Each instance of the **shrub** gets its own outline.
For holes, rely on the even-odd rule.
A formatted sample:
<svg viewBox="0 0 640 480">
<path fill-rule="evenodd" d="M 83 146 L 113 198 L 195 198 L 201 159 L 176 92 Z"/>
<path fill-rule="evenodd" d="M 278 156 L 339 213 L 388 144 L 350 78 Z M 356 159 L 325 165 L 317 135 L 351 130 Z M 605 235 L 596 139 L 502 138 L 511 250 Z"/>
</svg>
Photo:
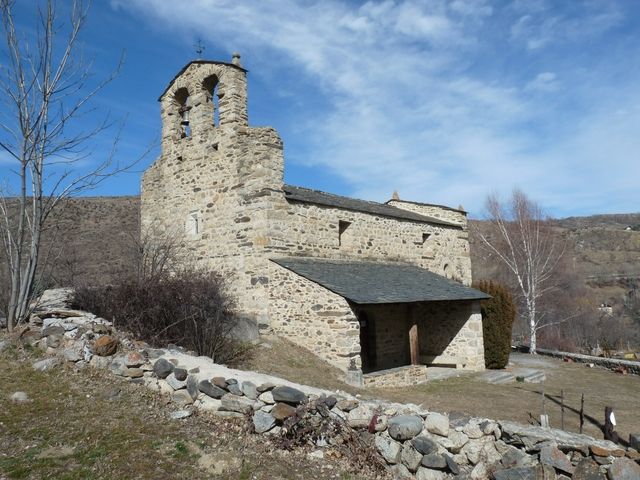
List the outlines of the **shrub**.
<svg viewBox="0 0 640 480">
<path fill-rule="evenodd" d="M 232 335 L 237 318 L 234 312 L 234 304 L 226 290 L 224 278 L 211 272 L 184 270 L 173 274 L 165 274 L 148 277 L 137 277 L 127 278 L 114 285 L 95 287 L 76 287 L 73 301 L 74 307 L 85 310 L 112 321 L 115 327 L 128 332 L 155 347 L 166 347 L 170 342 L 209 357 L 218 363 L 230 363 L 244 359 L 249 351 L 248 347 L 234 339 Z"/>
<path fill-rule="evenodd" d="M 490 369 L 502 369 L 508 364 L 511 345 L 512 326 L 515 318 L 516 310 L 511 294 L 505 286 L 491 281 L 482 280 L 476 283 L 474 287 L 492 296 L 492 298 L 481 301 L 481 307 L 483 330 L 485 366 Z"/>
</svg>

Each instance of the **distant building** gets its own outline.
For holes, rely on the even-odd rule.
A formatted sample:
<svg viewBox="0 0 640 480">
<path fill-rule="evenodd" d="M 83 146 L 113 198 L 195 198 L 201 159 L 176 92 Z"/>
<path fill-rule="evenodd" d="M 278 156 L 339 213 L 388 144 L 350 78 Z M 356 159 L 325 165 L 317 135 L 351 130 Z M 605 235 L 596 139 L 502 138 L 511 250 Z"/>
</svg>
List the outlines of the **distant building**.
<svg viewBox="0 0 640 480">
<path fill-rule="evenodd" d="M 283 142 L 272 127 L 250 127 L 247 120 L 246 73 L 237 55 L 231 63 L 197 60 L 186 65 L 170 83 L 160 98 L 162 123 L 162 154 L 144 174 L 142 185 L 142 227 L 152 225 L 159 236 L 179 229 L 196 262 L 226 274 L 243 319 L 245 334 L 255 337 L 264 331 L 286 337 L 343 370 L 351 382 L 380 385 L 416 383 L 425 379 L 426 364 L 442 363 L 478 370 L 484 368 L 483 344 L 480 302 L 486 295 L 472 288 L 466 212 L 458 209 L 401 200 L 397 194 L 385 204 L 369 202 L 284 184 Z"/>
<path fill-rule="evenodd" d="M 611 316 L 613 315 L 613 308 L 610 304 L 606 303 L 601 303 L 601 304 L 598 308 L 598 310 L 602 315 Z"/>
</svg>

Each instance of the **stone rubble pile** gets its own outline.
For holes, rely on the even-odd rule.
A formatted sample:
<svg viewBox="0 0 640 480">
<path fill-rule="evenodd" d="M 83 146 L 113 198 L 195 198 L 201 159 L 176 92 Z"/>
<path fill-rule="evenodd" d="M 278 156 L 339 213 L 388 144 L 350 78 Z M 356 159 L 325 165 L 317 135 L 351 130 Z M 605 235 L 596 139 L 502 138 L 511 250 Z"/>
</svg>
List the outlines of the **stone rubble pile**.
<svg viewBox="0 0 640 480">
<path fill-rule="evenodd" d="M 337 422 L 367 435 L 395 479 L 440 480 L 448 478 L 511 480 L 557 479 L 590 480 L 640 480 L 640 454 L 632 447 L 626 450 L 611 442 L 562 431 L 487 419 L 449 416 L 410 405 L 363 401 L 343 393 L 328 392 L 293 384 L 274 377 L 232 370 L 216 365 L 209 359 L 173 346 L 163 349 L 154 349 L 143 343 L 134 341 L 115 331 L 111 323 L 88 313 L 61 308 L 55 308 L 33 314 L 29 327 L 20 333 L 22 341 L 43 349 L 50 357 L 33 364 L 36 370 L 46 370 L 66 362 L 81 368 L 89 366 L 104 369 L 170 396 L 177 409 L 172 415 L 175 419 L 186 418 L 196 409 L 208 410 L 222 416 L 251 418 L 255 433 L 275 436 L 285 434 L 288 419 L 302 416 L 315 417 L 326 411 Z M 337 440 L 318 436 L 313 456 L 322 458 L 322 448 L 330 447 Z M 229 374 L 221 375 L 211 374 L 212 365 Z"/>
</svg>

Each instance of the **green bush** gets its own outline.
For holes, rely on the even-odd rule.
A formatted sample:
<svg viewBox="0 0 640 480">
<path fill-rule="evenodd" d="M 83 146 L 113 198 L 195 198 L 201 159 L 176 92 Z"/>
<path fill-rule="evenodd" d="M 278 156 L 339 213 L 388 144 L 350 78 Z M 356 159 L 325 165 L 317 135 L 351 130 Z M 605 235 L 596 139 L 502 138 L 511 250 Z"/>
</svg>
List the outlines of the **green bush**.
<svg viewBox="0 0 640 480">
<path fill-rule="evenodd" d="M 492 298 L 481 301 L 481 308 L 483 328 L 485 367 L 489 369 L 502 369 L 507 365 L 511 346 L 512 326 L 515 318 L 516 310 L 511 293 L 505 286 L 491 281 L 482 280 L 474 284 L 475 288 L 489 294 Z"/>
</svg>

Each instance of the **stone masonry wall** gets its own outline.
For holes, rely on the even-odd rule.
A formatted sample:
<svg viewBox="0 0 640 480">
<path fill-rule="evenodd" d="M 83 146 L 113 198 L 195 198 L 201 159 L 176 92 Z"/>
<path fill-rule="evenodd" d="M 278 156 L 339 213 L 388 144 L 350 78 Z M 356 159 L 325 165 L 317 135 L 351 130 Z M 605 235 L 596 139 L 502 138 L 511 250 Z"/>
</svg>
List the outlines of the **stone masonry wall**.
<svg viewBox="0 0 640 480">
<path fill-rule="evenodd" d="M 273 190 L 281 189 L 283 166 L 282 142 L 273 128 L 248 128 L 246 114 L 246 84 L 245 71 L 235 65 L 197 62 L 189 65 L 170 86 L 161 99 L 163 129 L 162 154 L 143 176 L 141 200 L 142 229 L 153 229 L 153 236 L 159 241 L 167 237 L 179 237 L 186 246 L 185 260 L 216 270 L 229 279 L 230 293 L 236 298 L 239 311 L 246 318 L 249 338 L 257 336 L 257 324 L 266 323 L 266 257 L 261 255 L 269 198 Z M 190 135 L 182 132 L 180 92 L 188 92 Z M 213 90 L 219 97 L 219 124 L 214 125 L 214 105 L 211 90 L 217 80 L 217 88 Z"/>
<path fill-rule="evenodd" d="M 414 311 L 418 322 L 420 349 L 421 355 L 442 355 L 466 358 L 467 362 L 465 368 L 475 370 L 484 370 L 484 350 L 482 332 L 482 321 L 479 302 L 425 302 L 419 304 Z"/>
<path fill-rule="evenodd" d="M 357 369 L 361 367 L 360 359 L 359 324 L 347 301 L 340 296 L 272 262 L 269 262 L 269 308 L 272 320 L 271 327 L 276 334 L 288 338 L 293 342 L 310 350 L 323 359 L 343 370 L 348 369 L 351 359 L 355 360 Z"/>
<path fill-rule="evenodd" d="M 341 258 L 410 263 L 448 277 L 458 279 L 468 286 L 471 282 L 471 268 L 469 252 L 468 233 L 466 229 L 384 217 L 363 212 L 344 210 L 312 204 L 284 200 L 268 214 L 273 226 L 267 250 L 275 253 L 340 259 Z M 339 221 L 350 223 L 343 234 L 339 236 Z M 423 234 L 431 235 L 423 243 Z"/>
</svg>

